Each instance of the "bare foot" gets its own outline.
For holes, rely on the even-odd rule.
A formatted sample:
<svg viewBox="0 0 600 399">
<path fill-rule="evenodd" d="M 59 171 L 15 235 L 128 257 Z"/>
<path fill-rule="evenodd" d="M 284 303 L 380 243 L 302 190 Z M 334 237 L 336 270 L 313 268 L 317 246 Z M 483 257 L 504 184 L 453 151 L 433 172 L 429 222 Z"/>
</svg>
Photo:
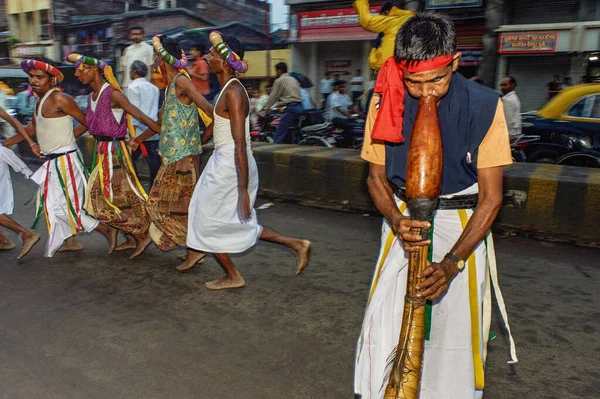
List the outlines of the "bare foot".
<svg viewBox="0 0 600 399">
<path fill-rule="evenodd" d="M 188 255 L 187 254 L 183 254 L 178 256 L 177 255 L 177 259 L 181 260 L 182 261 L 187 261 L 188 257 Z M 201 256 L 203 257 L 199 257 L 196 263 L 196 264 L 200 264 L 204 263 L 205 257 L 206 256 Z"/>
<path fill-rule="evenodd" d="M 129 235 L 126 235 L 126 242 L 123 243 L 116 246 L 114 250 L 116 251 L 120 251 L 128 249 L 135 249 L 137 245 L 135 238 Z"/>
<path fill-rule="evenodd" d="M 301 274 L 307 265 L 309 261 L 312 244 L 309 240 L 299 240 L 299 244 L 293 248 L 296 255 L 297 261 L 297 275 Z"/>
<path fill-rule="evenodd" d="M 130 259 L 134 259 L 143 253 L 147 247 L 152 241 L 152 240 L 149 234 L 146 234 L 146 236 L 138 242 L 135 250 L 131 256 L 130 255 Z"/>
<path fill-rule="evenodd" d="M 204 262 L 206 255 L 205 253 L 193 252 L 188 252 L 187 256 L 180 256 L 177 258 L 182 259 L 183 257 L 184 262 L 176 268 L 179 271 L 185 271 L 197 264 L 200 264 Z"/>
<path fill-rule="evenodd" d="M 210 290 L 216 290 L 231 289 L 240 288 L 245 285 L 245 280 L 239 275 L 234 277 L 226 276 L 220 279 L 212 281 L 206 283 L 206 287 Z"/>
<path fill-rule="evenodd" d="M 6 238 L 4 241 L 0 242 L 0 250 L 10 250 L 15 248 L 16 247 L 15 243 L 10 240 L 11 239 Z"/>
<path fill-rule="evenodd" d="M 64 244 L 58 249 L 58 252 L 69 251 L 78 251 L 83 249 L 84 247 L 82 243 L 74 236 L 68 238 Z"/>
<path fill-rule="evenodd" d="M 37 233 L 31 232 L 24 235 L 22 236 L 23 244 L 21 251 L 18 256 L 17 259 L 21 259 L 29 253 L 29 252 L 36 243 L 40 240 L 40 236 Z"/>
</svg>

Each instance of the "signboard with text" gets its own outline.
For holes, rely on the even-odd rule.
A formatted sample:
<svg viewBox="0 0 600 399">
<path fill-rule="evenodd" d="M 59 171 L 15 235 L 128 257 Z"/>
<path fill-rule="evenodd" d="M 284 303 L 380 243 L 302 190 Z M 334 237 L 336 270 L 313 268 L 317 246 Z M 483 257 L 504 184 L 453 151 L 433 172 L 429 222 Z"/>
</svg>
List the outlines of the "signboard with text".
<svg viewBox="0 0 600 399">
<path fill-rule="evenodd" d="M 523 32 L 519 33 L 502 33 L 499 38 L 499 53 L 504 54 L 544 53 L 549 53 L 556 52 L 558 48 L 559 32 Z"/>
<path fill-rule="evenodd" d="M 453 8 L 474 7 L 478 7 L 482 5 L 482 0 L 426 0 L 426 9 L 444 9 Z"/>
<path fill-rule="evenodd" d="M 325 67 L 324 69 L 325 73 L 330 73 L 333 75 L 338 74 L 342 76 L 347 75 L 351 75 L 352 71 L 352 62 L 349 60 L 333 60 L 329 61 L 325 61 Z"/>
<path fill-rule="evenodd" d="M 349 41 L 352 40 L 371 40 L 375 38 L 376 34 L 364 30 L 359 24 L 359 16 L 354 8 L 338 9 L 330 10 L 301 12 L 297 14 L 298 34 L 298 41 L 303 42 Z M 376 14 L 379 7 L 371 7 L 371 13 Z"/>
<path fill-rule="evenodd" d="M 462 66 L 477 66 L 482 64 L 483 59 L 484 47 L 483 45 L 473 46 L 462 46 L 458 45 L 457 51 L 461 53 L 461 57 L 460 64 Z"/>
</svg>

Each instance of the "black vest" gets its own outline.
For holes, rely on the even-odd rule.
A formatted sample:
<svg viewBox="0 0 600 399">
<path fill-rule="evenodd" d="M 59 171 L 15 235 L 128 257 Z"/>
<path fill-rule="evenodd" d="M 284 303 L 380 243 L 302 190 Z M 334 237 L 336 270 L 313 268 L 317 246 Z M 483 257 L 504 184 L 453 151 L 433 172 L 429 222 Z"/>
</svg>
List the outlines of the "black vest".
<svg viewBox="0 0 600 399">
<path fill-rule="evenodd" d="M 477 182 L 477 155 L 479 146 L 493 122 L 499 99 L 499 94 L 483 85 L 468 80 L 458 73 L 454 73 L 451 82 L 448 94 L 440 100 L 438 111 L 442 135 L 443 149 L 443 169 L 441 195 L 451 194 L 464 190 Z M 409 145 L 418 107 L 418 100 L 410 96 L 406 90 L 404 99 L 403 132 L 404 141 L 400 143 L 386 143 L 386 171 L 388 180 L 398 187 L 406 187 L 406 167 Z"/>
</svg>

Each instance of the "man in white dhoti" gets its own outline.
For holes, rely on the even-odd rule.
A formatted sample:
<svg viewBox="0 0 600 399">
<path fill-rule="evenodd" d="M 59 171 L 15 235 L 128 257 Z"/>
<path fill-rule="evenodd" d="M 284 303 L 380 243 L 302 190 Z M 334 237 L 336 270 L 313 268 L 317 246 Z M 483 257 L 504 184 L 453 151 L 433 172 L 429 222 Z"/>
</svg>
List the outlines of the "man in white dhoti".
<svg viewBox="0 0 600 399">
<path fill-rule="evenodd" d="M 408 252 L 416 250 L 419 246 L 430 245 L 431 263 L 421 276 L 425 278 L 420 295 L 428 300 L 423 368 L 420 390 L 420 399 L 461 398 L 481 398 L 484 386 L 484 373 L 491 314 L 490 279 L 494 286 L 503 317 L 507 323 L 503 300 L 497 285 L 497 276 L 490 228 L 502 203 L 502 186 L 503 166 L 512 163 L 507 128 L 501 100 L 492 90 L 467 80 L 457 73 L 460 57 L 456 50 L 456 35 L 452 24 L 447 18 L 432 14 L 416 14 L 401 27 L 396 42 L 395 55 L 387 60 L 380 70 L 367 121 L 362 157 L 370 163 L 368 186 L 375 205 L 384 216 L 381 252 L 377 263 L 357 350 L 354 391 L 364 399 L 382 399 L 388 382 L 393 354 L 398 344 L 402 322 L 407 280 Z M 420 236 L 409 232 L 412 227 L 428 227 L 429 223 L 410 220 L 404 193 L 409 143 L 419 97 L 436 96 L 443 144 L 443 174 L 440 200 L 431 225 L 433 240 L 423 241 Z M 511 337 L 511 358 L 516 362 L 516 355 Z"/>
<path fill-rule="evenodd" d="M 33 173 L 11 150 L 6 148 L 0 142 L 0 225 L 13 231 L 19 235 L 23 242 L 21 251 L 16 259 L 22 259 L 39 240 L 40 236 L 34 232 L 23 227 L 8 216 L 13 213 L 14 205 L 14 201 L 12 183 L 9 169 L 9 165 L 14 170 L 30 178 Z M 33 152 L 39 156 L 39 146 L 29 137 L 21 124 L 0 108 L 0 117 L 12 125 L 15 129 L 28 143 Z M 0 250 L 6 250 L 15 248 L 15 244 L 0 230 Z"/>
<path fill-rule="evenodd" d="M 42 153 L 47 160 L 31 177 L 39 186 L 36 204 L 36 226 L 42 214 L 45 214 L 49 236 L 45 251 L 45 257 L 51 257 L 59 250 L 79 250 L 83 247 L 75 238 L 76 233 L 97 230 L 108 239 L 110 253 L 115 247 L 117 230 L 99 222 L 85 213 L 82 209 L 86 184 L 86 173 L 82 158 L 75 139 L 87 130 L 86 117 L 72 98 L 54 87 L 64 77 L 53 61 L 42 56 L 22 61 L 21 67 L 29 76 L 29 82 L 38 99 L 33 120 L 25 129 L 30 136 L 36 135 Z M 5 145 L 11 145 L 23 140 L 20 136 L 6 140 Z M 73 129 L 73 117 L 81 124 Z"/>
<path fill-rule="evenodd" d="M 297 275 L 303 271 L 308 262 L 311 245 L 310 241 L 297 239 L 285 236 L 258 224 L 256 213 L 253 208 L 258 190 L 258 170 L 251 151 L 249 123 L 250 102 L 247 92 L 236 76 L 236 72 L 244 70 L 248 66 L 243 59 L 244 53 L 242 45 L 237 39 L 230 37 L 223 39 L 218 32 L 212 32 L 210 36 L 213 46 L 206 57 L 210 72 L 216 74 L 223 89 L 214 106 L 214 126 L 213 130 L 214 150 L 195 188 L 189 207 L 187 245 L 193 250 L 213 253 L 226 273 L 225 277 L 205 284 L 209 289 L 216 290 L 242 287 L 246 284 L 227 254 L 243 252 L 255 245 L 259 239 L 275 242 L 286 246 L 295 252 L 297 259 Z M 186 262 L 196 262 L 193 257 L 188 256 Z"/>
</svg>

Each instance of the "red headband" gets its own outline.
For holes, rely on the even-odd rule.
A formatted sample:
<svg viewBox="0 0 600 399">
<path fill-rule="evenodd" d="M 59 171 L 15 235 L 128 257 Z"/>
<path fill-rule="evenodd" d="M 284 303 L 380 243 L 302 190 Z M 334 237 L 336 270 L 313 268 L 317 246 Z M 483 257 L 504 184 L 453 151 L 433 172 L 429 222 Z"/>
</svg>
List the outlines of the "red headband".
<svg viewBox="0 0 600 399">
<path fill-rule="evenodd" d="M 406 61 L 401 61 L 399 64 L 400 68 L 405 71 L 410 73 L 414 73 L 434 70 L 448 65 L 452 62 L 454 58 L 454 54 L 449 55 L 442 55 L 428 60 L 416 61 L 410 62 L 410 64 Z"/>
</svg>

